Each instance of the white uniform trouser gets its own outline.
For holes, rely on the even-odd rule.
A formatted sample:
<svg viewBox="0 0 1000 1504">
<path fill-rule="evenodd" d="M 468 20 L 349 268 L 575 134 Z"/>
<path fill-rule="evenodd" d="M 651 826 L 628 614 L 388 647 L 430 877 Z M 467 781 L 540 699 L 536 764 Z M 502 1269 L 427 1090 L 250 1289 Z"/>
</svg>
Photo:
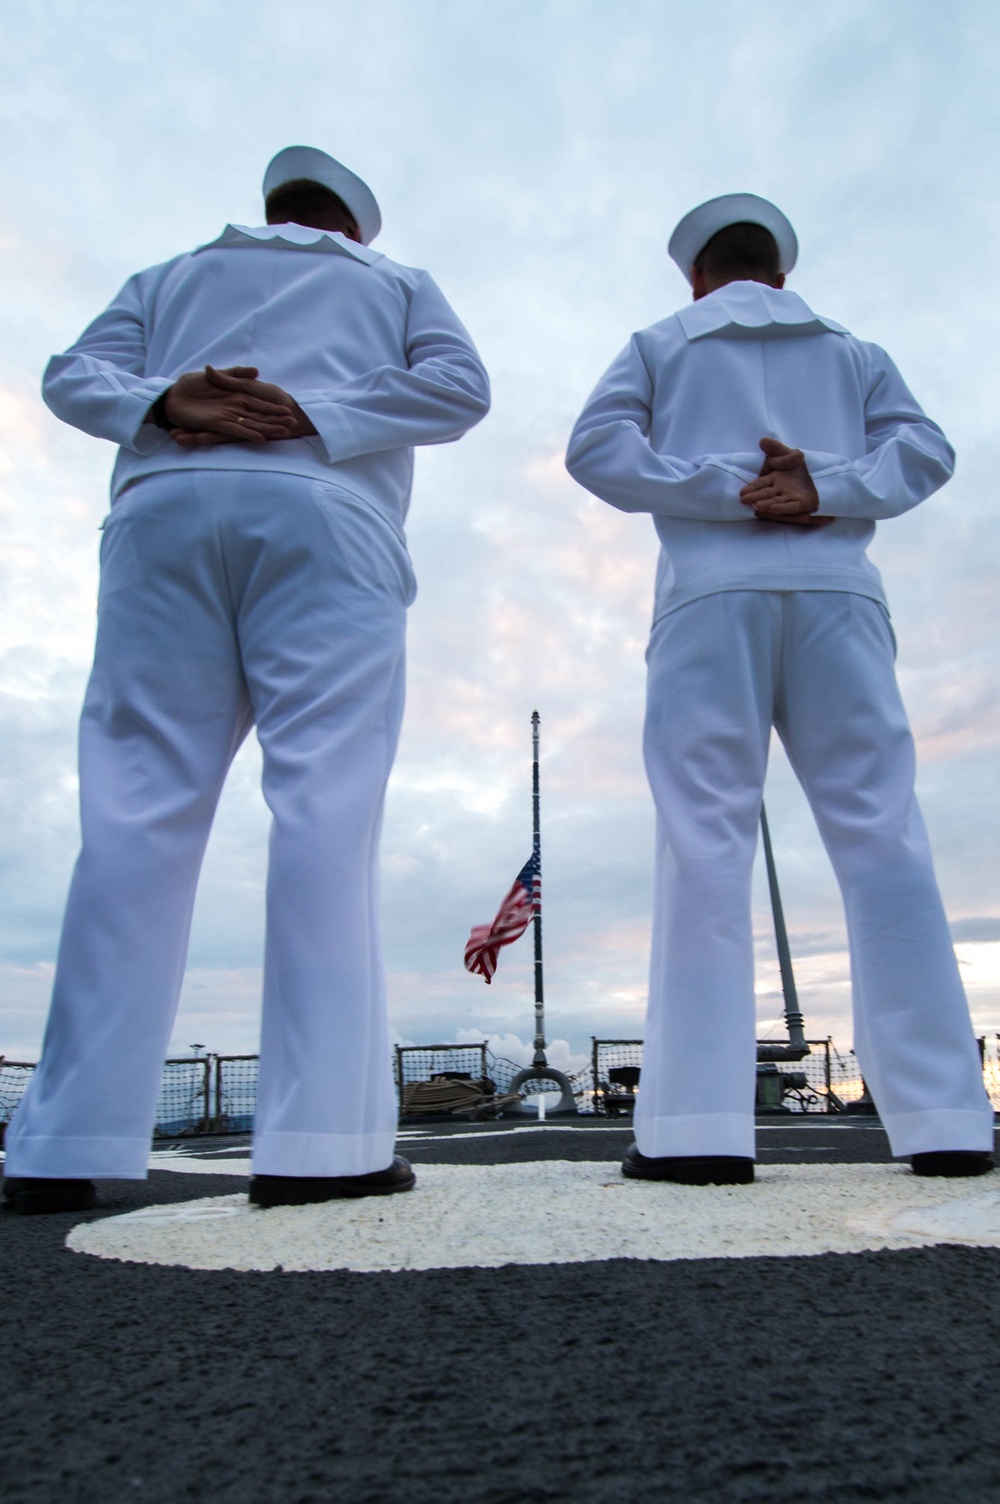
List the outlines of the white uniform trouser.
<svg viewBox="0 0 1000 1504">
<path fill-rule="evenodd" d="M 650 643 L 645 758 L 657 811 L 657 847 L 651 977 L 642 1080 L 634 1121 L 638 1149 L 649 1156 L 754 1155 L 755 1016 L 751 913 L 751 881 L 771 725 L 776 727 L 809 801 L 842 891 L 850 946 L 857 1057 L 897 1157 L 932 1150 L 992 1148 L 992 1114 L 914 787 L 914 749 L 894 673 L 894 641 L 886 612 L 877 602 L 851 593 L 745 591 L 712 594 L 670 613 L 655 626 Z"/>
<path fill-rule="evenodd" d="M 390 528 L 360 502 L 321 483 L 288 474 L 202 471 L 164 474 L 136 484 L 115 506 L 104 530 L 97 644 L 80 734 L 82 846 L 68 900 L 42 1062 L 8 1131 L 6 1173 L 11 1176 L 144 1177 L 161 1071 L 181 987 L 197 878 L 214 812 L 230 762 L 254 722 L 264 755 L 263 790 L 271 815 L 261 1053 L 253 1163 L 262 1174 L 355 1175 L 386 1167 L 392 1158 L 396 1121 L 380 942 L 377 858 L 385 787 L 395 752 L 403 707 L 405 611 L 415 589 L 407 552 Z"/>
</svg>

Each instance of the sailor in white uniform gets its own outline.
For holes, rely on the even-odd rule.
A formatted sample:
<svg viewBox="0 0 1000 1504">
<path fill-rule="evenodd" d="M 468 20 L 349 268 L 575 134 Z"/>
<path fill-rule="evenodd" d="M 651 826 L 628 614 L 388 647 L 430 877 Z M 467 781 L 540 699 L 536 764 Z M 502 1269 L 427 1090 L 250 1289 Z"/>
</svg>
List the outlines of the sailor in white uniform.
<svg viewBox="0 0 1000 1504">
<path fill-rule="evenodd" d="M 914 787 L 914 747 L 894 676 L 894 640 L 880 575 L 865 554 L 877 522 L 915 507 L 949 478 L 954 456 L 940 429 L 924 415 L 886 353 L 816 314 L 783 283 L 798 254 L 793 228 L 773 203 L 738 193 L 705 203 L 680 221 L 669 251 L 693 286 L 694 303 L 633 337 L 591 394 L 570 439 L 566 465 L 578 482 L 622 511 L 651 513 L 661 544 L 648 663 L 645 759 L 658 815 L 651 976 L 642 1081 L 624 1173 L 641 1178 L 734 1184 L 754 1178 L 755 1021 L 750 888 L 771 726 L 776 727 L 814 813 L 844 897 L 851 955 L 856 1051 L 895 1153 L 921 1174 L 974 1174 L 992 1168 L 992 1115 Z"/>
<path fill-rule="evenodd" d="M 454 441 L 488 411 L 488 380 L 470 337 L 431 278 L 368 248 L 381 225 L 378 206 L 366 183 L 321 151 L 292 146 L 271 161 L 264 180 L 267 226 L 228 226 L 217 241 L 133 277 L 74 345 L 49 363 L 45 401 L 67 423 L 120 445 L 103 537 L 97 644 L 80 730 L 82 847 L 68 900 L 42 1060 L 8 1132 L 4 1203 L 18 1211 L 42 1211 L 92 1204 L 97 1179 L 145 1177 L 158 1086 L 182 981 L 197 877 L 218 797 L 236 750 L 254 725 L 263 751 L 263 791 L 271 811 L 261 1053 L 250 1199 L 271 1204 L 405 1190 L 414 1182 L 409 1165 L 394 1153 L 396 1114 L 380 945 L 378 848 L 384 795 L 403 710 L 405 613 L 416 589 L 404 537 L 415 445 Z"/>
</svg>

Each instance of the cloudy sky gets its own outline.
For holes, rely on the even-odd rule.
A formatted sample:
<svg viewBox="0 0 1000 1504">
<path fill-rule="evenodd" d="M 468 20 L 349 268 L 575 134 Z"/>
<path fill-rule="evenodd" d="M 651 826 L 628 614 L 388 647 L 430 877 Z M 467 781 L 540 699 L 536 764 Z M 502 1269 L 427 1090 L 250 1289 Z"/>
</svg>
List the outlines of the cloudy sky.
<svg viewBox="0 0 1000 1504">
<path fill-rule="evenodd" d="M 1000 14 L 993 0 L 702 0 L 287 0 L 173 0 L 165 7 L 120 0 L 52 0 L 0 10 L 0 350 L 0 714 L 4 752 L 0 770 L 0 1054 L 36 1058 L 76 836 L 74 730 L 93 641 L 98 525 L 105 512 L 111 448 L 59 425 L 40 403 L 37 385 L 48 354 L 67 345 L 132 272 L 215 237 L 225 220 L 260 223 L 259 181 L 269 156 L 289 143 L 319 144 L 366 176 L 383 206 L 382 251 L 431 270 L 475 336 L 494 381 L 494 411 L 465 441 L 420 456 L 409 534 L 422 591 L 411 615 L 409 708 L 390 798 L 384 847 L 386 940 L 393 1023 L 401 1040 L 424 1042 L 492 1037 L 511 1055 L 532 1033 L 529 942 L 506 951 L 491 989 L 461 969 L 468 928 L 489 919 L 530 849 L 530 712 L 541 712 L 547 1004 L 553 1063 L 579 1063 L 591 1037 L 641 1034 L 648 946 L 653 816 L 640 760 L 643 666 L 656 549 L 649 519 L 620 515 L 575 487 L 561 467 L 567 434 L 586 393 L 629 334 L 684 303 L 688 289 L 664 252 L 672 225 L 692 205 L 721 192 L 749 189 L 778 201 L 798 228 L 802 255 L 791 284 L 819 310 L 884 346 L 960 452 L 956 480 L 917 512 L 881 527 L 873 553 L 886 578 L 900 647 L 899 669 L 919 745 L 921 794 L 977 1024 L 1000 1029 L 1000 847 L 996 485 L 1000 326 L 992 264 L 1000 226 L 994 167 L 1000 156 Z M 174 1048 L 255 1049 L 266 831 L 255 746 L 246 746 L 231 774 L 206 862 Z M 776 746 L 766 792 L 808 1033 L 851 1044 L 848 971 L 840 900 L 802 798 Z M 756 900 L 761 1032 L 781 1009 L 764 881 Z"/>
</svg>

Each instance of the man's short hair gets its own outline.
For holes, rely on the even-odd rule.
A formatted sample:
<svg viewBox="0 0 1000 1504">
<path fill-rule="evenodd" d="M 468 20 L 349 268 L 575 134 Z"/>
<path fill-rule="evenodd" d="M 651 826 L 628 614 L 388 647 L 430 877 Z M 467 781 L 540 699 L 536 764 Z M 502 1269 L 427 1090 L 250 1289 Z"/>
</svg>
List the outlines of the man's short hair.
<svg viewBox="0 0 1000 1504">
<path fill-rule="evenodd" d="M 731 280 L 748 279 L 775 282 L 780 272 L 780 252 L 774 235 L 761 225 L 750 222 L 737 222 L 725 227 L 712 236 L 696 257 L 694 264 L 696 269 L 713 280 L 724 278 Z"/>
<path fill-rule="evenodd" d="M 288 181 L 271 191 L 265 199 L 265 213 L 268 220 L 277 215 L 295 222 L 302 222 L 301 216 L 305 215 L 305 223 L 316 210 L 335 210 L 341 213 L 350 224 L 356 226 L 355 216 L 339 196 L 314 180 L 302 178 Z"/>
</svg>

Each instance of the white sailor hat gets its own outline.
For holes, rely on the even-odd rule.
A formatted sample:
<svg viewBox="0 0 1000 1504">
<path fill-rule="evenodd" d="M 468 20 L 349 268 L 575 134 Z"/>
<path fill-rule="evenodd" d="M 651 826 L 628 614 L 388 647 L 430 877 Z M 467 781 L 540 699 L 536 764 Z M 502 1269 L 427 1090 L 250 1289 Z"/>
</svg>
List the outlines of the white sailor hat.
<svg viewBox="0 0 1000 1504">
<path fill-rule="evenodd" d="M 719 196 L 700 205 L 684 216 L 674 230 L 668 245 L 668 252 L 690 284 L 695 260 L 710 239 L 721 230 L 733 224 L 745 222 L 757 224 L 769 230 L 776 240 L 779 253 L 779 269 L 783 274 L 791 271 L 795 264 L 798 252 L 797 238 L 791 224 L 784 214 L 771 202 L 751 193 L 738 193 Z"/>
<path fill-rule="evenodd" d="M 304 179 L 319 183 L 337 195 L 349 209 L 357 224 L 362 243 L 368 245 L 377 235 L 381 227 L 381 215 L 376 199 L 365 182 L 335 159 L 319 149 L 303 146 L 290 146 L 278 152 L 268 165 L 263 182 L 264 198 L 287 182 Z"/>
</svg>

